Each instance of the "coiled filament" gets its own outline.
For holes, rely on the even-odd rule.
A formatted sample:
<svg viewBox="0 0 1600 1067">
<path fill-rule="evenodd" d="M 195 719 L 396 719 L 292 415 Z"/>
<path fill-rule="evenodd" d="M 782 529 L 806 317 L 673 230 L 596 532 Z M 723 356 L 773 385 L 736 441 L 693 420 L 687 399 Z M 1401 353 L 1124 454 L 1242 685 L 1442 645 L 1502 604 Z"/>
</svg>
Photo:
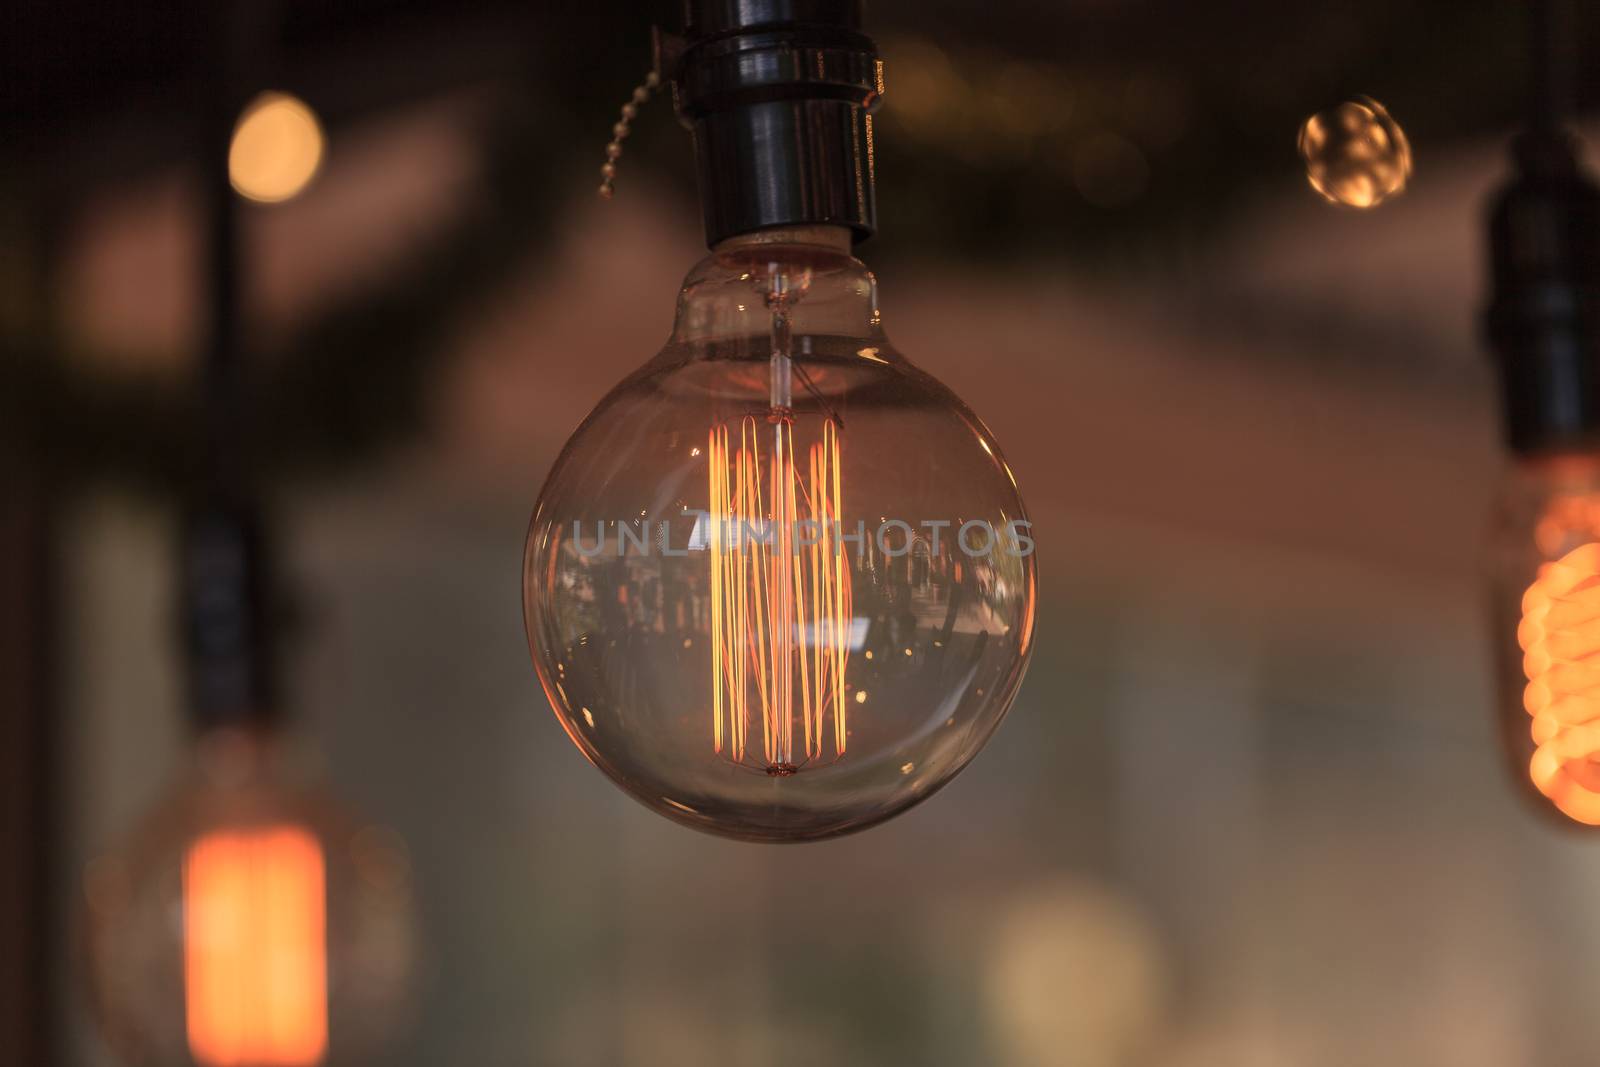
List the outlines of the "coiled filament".
<svg viewBox="0 0 1600 1067">
<path fill-rule="evenodd" d="M 754 762 L 750 736 L 752 720 L 760 728 L 760 767 L 773 776 L 793 774 L 806 763 L 843 756 L 848 738 L 845 684 L 851 622 L 851 580 L 841 534 L 842 485 L 839 427 L 830 417 L 802 463 L 795 459 L 794 418 L 782 413 L 766 420 L 744 416 L 735 435 L 725 423 L 710 430 L 708 453 L 710 512 L 712 746 L 737 764 Z M 761 439 L 770 426 L 772 443 L 764 452 Z"/>
<path fill-rule="evenodd" d="M 1528 769 L 1533 784 L 1567 816 L 1587 825 L 1600 825 L 1600 543 L 1588 543 L 1573 550 L 1557 562 L 1546 564 L 1524 594 L 1518 640 L 1524 652 L 1523 668 L 1528 682 L 1524 692 L 1524 706 L 1533 719 L 1532 735 L 1536 748 Z"/>
</svg>

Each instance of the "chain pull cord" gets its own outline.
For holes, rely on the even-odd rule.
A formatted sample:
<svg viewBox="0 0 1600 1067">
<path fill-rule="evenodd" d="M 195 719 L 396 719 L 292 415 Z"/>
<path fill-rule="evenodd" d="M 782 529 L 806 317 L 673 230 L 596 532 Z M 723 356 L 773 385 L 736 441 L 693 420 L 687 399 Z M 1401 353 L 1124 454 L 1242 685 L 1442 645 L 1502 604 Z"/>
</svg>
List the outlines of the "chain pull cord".
<svg viewBox="0 0 1600 1067">
<path fill-rule="evenodd" d="M 661 84 L 659 69 L 651 69 L 642 84 L 634 88 L 630 100 L 621 106 L 619 120 L 612 128 L 612 138 L 605 147 L 606 162 L 600 167 L 602 181 L 598 189 L 599 197 L 610 200 L 614 194 L 614 180 L 617 168 L 617 161 L 622 153 L 622 143 L 631 131 L 631 123 L 637 116 L 639 107 L 646 103 L 652 94 Z"/>
</svg>

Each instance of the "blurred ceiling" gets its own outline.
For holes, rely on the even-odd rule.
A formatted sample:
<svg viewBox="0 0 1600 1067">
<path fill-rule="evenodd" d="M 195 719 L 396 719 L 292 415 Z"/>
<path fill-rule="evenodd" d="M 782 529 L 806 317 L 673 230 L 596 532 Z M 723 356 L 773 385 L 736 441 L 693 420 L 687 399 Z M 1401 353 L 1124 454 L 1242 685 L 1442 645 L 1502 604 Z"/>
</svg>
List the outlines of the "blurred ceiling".
<svg viewBox="0 0 1600 1067">
<path fill-rule="evenodd" d="M 879 144 L 884 226 L 913 237 L 918 248 L 970 254 L 1100 251 L 1140 233 L 1180 241 L 1211 230 L 1240 202 L 1299 173 L 1293 137 L 1304 116 L 1358 92 L 1382 99 L 1406 127 L 1422 161 L 1444 143 L 1505 128 L 1517 112 L 1524 80 L 1522 6 L 1489 0 L 1429 0 L 1404 5 L 1372 0 L 1312 5 L 1246 0 L 1181 5 L 1157 0 L 1087 0 L 1078 4 L 888 0 L 869 5 L 869 22 L 887 57 L 888 86 Z M 244 82 L 289 89 L 308 99 L 333 128 L 463 84 L 496 83 L 508 88 L 508 105 L 539 116 L 524 129 L 560 168 L 574 151 L 593 158 L 620 100 L 648 64 L 648 26 L 676 22 L 676 5 L 665 0 L 635 5 L 530 4 L 503 0 L 243 0 L 227 6 L 204 0 L 152 4 L 131 0 L 29 0 L 11 7 L 0 55 L 5 71 L 0 130 L 11 150 L 6 169 L 56 196 L 182 157 L 196 103 L 206 93 L 220 48 L 219 11 L 230 11 Z M 673 123 L 653 122 L 645 138 L 687 188 L 688 152 Z M 1600 40 L 1600 9 L 1585 5 L 1571 38 L 1583 56 Z M 1589 65 L 1576 91 L 1585 106 L 1600 102 L 1600 82 Z"/>
<path fill-rule="evenodd" d="M 877 128 L 881 233 L 869 258 L 895 272 L 957 266 L 1006 287 L 1041 264 L 1066 265 L 1079 292 L 1102 286 L 1138 295 L 1120 311 L 1225 336 L 1245 322 L 1272 355 L 1399 373 L 1414 385 L 1450 381 L 1475 354 L 1472 323 L 1477 204 L 1502 167 L 1489 145 L 1515 124 L 1526 74 L 1522 6 L 1484 0 L 1291 5 L 1255 0 L 1197 4 L 1126 0 L 1058 5 L 894 0 L 872 4 L 868 20 L 886 56 L 888 90 Z M 0 161 L 0 232 L 41 259 L 59 298 L 66 240 L 96 220 L 146 209 L 151 188 L 172 217 L 161 231 L 180 244 L 199 230 L 192 179 L 200 114 L 216 102 L 220 67 L 230 65 L 237 92 L 284 88 L 309 101 L 330 131 L 330 171 L 317 205 L 296 206 L 307 248 L 322 268 L 340 222 L 365 218 L 388 236 L 358 256 L 384 265 L 314 285 L 315 304 L 276 314 L 271 240 L 256 245 L 258 394 L 266 451 L 279 471 L 336 468 L 419 430 L 441 351 L 532 263 L 549 268 L 591 194 L 602 146 L 619 104 L 647 67 L 651 22 L 676 23 L 672 5 L 535 5 L 504 0 L 190 1 L 167 4 L 29 0 L 11 9 L 0 45 L 0 135 L 11 150 Z M 195 331 L 175 328 L 151 349 L 126 351 L 131 333 L 65 329 L 28 325 L 6 346 L 31 358 L 0 363 L 0 415 L 41 439 L 41 453 L 68 469 L 164 482 L 181 460 L 192 397 L 151 368 L 182 368 Z M 1334 210 L 1307 193 L 1294 138 L 1305 115 L 1360 92 L 1382 99 L 1409 133 L 1418 164 L 1411 194 L 1366 216 Z M 642 114 L 622 165 L 618 197 L 673 201 L 693 216 L 689 140 L 659 102 Z M 1599 54 L 1600 8 L 1586 4 L 1570 38 L 1579 55 Z M 1576 91 L 1584 105 L 1600 102 L 1600 81 L 1586 65 Z M 165 284 L 187 291 L 183 255 Z M 268 227 L 262 209 L 250 209 L 254 232 Z M 1 286 L 9 307 L 32 305 Z"/>
</svg>

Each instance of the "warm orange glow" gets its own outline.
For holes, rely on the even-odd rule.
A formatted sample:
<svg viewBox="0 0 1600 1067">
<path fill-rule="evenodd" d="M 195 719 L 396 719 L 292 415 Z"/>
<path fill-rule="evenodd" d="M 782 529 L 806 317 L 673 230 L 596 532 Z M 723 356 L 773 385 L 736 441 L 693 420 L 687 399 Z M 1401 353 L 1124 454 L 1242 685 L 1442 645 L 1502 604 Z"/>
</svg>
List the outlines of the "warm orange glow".
<svg viewBox="0 0 1600 1067">
<path fill-rule="evenodd" d="M 727 425 L 712 428 L 709 443 L 713 749 L 739 763 L 745 762 L 750 718 L 760 719 L 763 768 L 773 775 L 793 773 L 804 762 L 820 758 L 830 740 L 834 759 L 845 753 L 847 740 L 845 681 L 852 607 L 849 570 L 841 538 L 841 454 L 837 423 L 828 419 L 802 473 L 794 459 L 793 420 L 784 416 L 772 422 L 773 444 L 765 466 L 759 441 L 764 425 L 748 415 L 742 420 L 735 449 Z M 803 746 L 799 761 L 794 750 L 797 717 Z"/>
<path fill-rule="evenodd" d="M 1524 595 L 1518 641 L 1524 651 L 1525 708 L 1533 718 L 1532 735 L 1537 747 L 1528 770 L 1535 786 L 1569 817 L 1585 824 L 1600 825 L 1600 543 L 1588 543 L 1573 550 L 1557 562 L 1545 565 Z"/>
<path fill-rule="evenodd" d="M 1309 117 L 1301 127 L 1298 144 L 1310 184 L 1326 201 L 1359 209 L 1372 208 L 1404 192 L 1412 170 L 1412 157 L 1407 135 L 1382 104 L 1368 97 L 1359 97 Z"/>
<path fill-rule="evenodd" d="M 291 95 L 279 92 L 267 92 L 256 97 L 243 112 L 233 132 L 228 159 L 230 179 L 235 190 L 249 199 L 266 203 L 277 203 L 291 199 L 305 189 L 320 167 L 324 149 L 324 137 L 316 116 L 304 102 Z"/>
<path fill-rule="evenodd" d="M 189 848 L 183 869 L 185 1006 L 188 1044 L 194 1059 L 205 1067 L 310 1067 L 321 1062 L 328 1046 L 324 857 L 315 835 L 297 826 L 275 826 L 262 829 L 209 833 Z"/>
</svg>

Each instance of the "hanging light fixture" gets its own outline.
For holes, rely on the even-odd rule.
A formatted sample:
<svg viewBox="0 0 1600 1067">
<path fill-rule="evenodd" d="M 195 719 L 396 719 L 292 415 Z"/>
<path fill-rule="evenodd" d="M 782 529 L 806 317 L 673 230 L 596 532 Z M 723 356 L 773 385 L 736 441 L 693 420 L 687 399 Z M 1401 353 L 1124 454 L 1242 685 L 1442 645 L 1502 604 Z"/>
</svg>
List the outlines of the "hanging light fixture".
<svg viewBox="0 0 1600 1067">
<path fill-rule="evenodd" d="M 883 91 L 881 65 L 856 1 L 727 3 L 693 0 L 682 38 L 658 38 L 658 72 L 634 93 L 608 147 L 602 193 L 609 195 L 629 122 L 657 83 L 670 82 L 679 115 L 694 135 L 709 256 L 691 269 L 679 292 L 676 321 L 665 348 L 605 397 L 566 444 L 537 500 L 527 541 L 523 576 L 526 629 L 538 675 L 563 727 L 584 755 L 633 797 L 678 822 L 730 837 L 779 841 L 815 839 L 862 829 L 903 811 L 947 783 L 988 740 L 1013 702 L 1030 653 L 1036 593 L 1033 540 L 1014 478 L 989 430 L 956 396 L 897 352 L 884 334 L 874 277 L 850 252 L 874 230 L 872 113 Z"/>
<path fill-rule="evenodd" d="M 1533 59 L 1534 85 L 1526 127 L 1513 142 L 1515 174 L 1494 202 L 1490 220 L 1491 284 L 1485 329 L 1500 372 L 1505 430 L 1512 461 L 1499 492 L 1492 532 L 1493 590 L 1503 737 L 1516 774 L 1545 808 L 1571 823 L 1600 827 L 1600 190 L 1578 162 L 1576 144 L 1562 124 L 1568 85 L 1560 4 L 1549 1 L 1534 5 Z"/>
<path fill-rule="evenodd" d="M 89 982 L 102 1028 L 116 1052 L 129 1064 L 193 1064 L 197 1067 L 313 1067 L 330 1061 L 348 1063 L 396 1024 L 408 981 L 412 947 L 409 868 L 403 843 L 391 832 L 360 824 L 315 784 L 296 774 L 284 751 L 274 668 L 275 623 L 264 525 L 242 427 L 247 419 L 237 297 L 236 207 L 229 189 L 226 123 L 209 143 L 211 336 L 203 367 L 204 424 L 198 451 L 200 474 L 184 518 L 179 571 L 190 712 L 195 731 L 193 758 L 165 798 L 116 853 L 92 864 L 86 882 L 84 928 Z"/>
</svg>

